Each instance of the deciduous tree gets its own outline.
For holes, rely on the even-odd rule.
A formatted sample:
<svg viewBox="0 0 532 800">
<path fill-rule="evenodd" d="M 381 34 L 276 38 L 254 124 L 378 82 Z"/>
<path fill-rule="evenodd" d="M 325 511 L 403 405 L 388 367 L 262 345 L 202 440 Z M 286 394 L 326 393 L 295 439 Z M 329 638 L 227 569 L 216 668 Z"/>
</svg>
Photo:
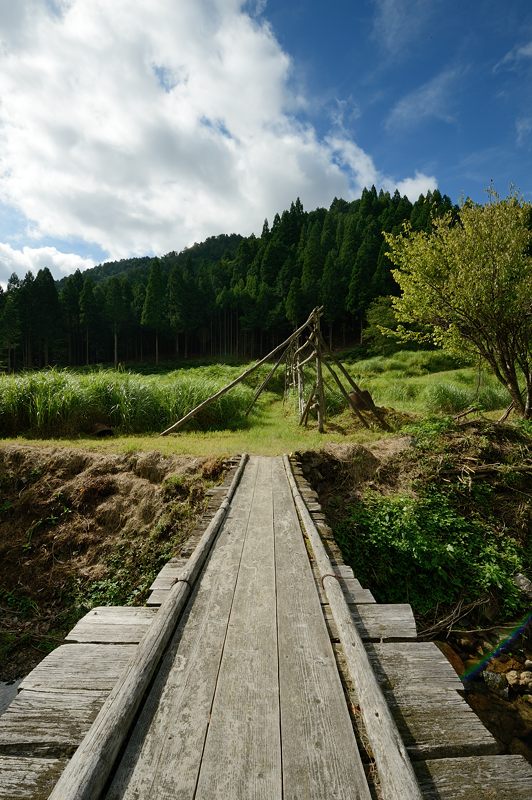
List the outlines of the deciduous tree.
<svg viewBox="0 0 532 800">
<path fill-rule="evenodd" d="M 507 387 L 517 412 L 530 419 L 532 411 L 532 230 L 532 206 L 514 194 L 503 200 L 490 189 L 488 203 L 480 206 L 467 200 L 457 215 L 452 212 L 433 218 L 431 232 L 414 231 L 410 223 L 405 224 L 403 232 L 398 235 L 386 234 L 390 258 L 397 268 L 392 272 L 403 293 L 393 301 L 397 318 L 403 322 L 423 323 L 430 326 L 430 336 L 435 343 L 463 353 L 465 348 L 480 355 L 489 365 L 500 382 Z"/>
</svg>

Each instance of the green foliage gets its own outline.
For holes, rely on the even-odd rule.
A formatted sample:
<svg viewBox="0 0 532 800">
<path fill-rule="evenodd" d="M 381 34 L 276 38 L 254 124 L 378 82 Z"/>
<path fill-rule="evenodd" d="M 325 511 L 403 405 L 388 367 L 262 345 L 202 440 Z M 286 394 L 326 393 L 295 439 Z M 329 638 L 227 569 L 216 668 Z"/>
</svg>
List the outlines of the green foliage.
<svg viewBox="0 0 532 800">
<path fill-rule="evenodd" d="M 522 568 L 522 554 L 516 541 L 509 536 L 499 534 L 488 525 L 476 520 L 467 519 L 456 510 L 449 496 L 441 492 L 425 494 L 417 498 L 401 494 L 388 497 L 369 491 L 360 502 L 350 507 L 335 533 L 345 557 L 362 583 L 371 586 L 380 602 L 410 602 L 415 612 L 424 615 L 434 611 L 438 605 L 447 606 L 462 600 L 466 603 L 492 596 L 498 597 L 504 614 L 511 615 L 517 611 L 522 601 L 511 577 Z"/>
<path fill-rule="evenodd" d="M 516 409 L 526 418 L 532 413 L 532 356 L 530 345 L 532 334 L 532 316 L 530 302 L 532 295 L 532 258 L 530 254 L 532 242 L 532 206 L 514 195 L 501 200 L 492 189 L 489 202 L 482 207 L 467 200 L 457 215 L 451 212 L 433 218 L 431 232 L 417 231 L 408 222 L 400 235 L 384 234 L 389 247 L 389 257 L 396 267 L 393 274 L 403 293 L 392 302 L 399 322 L 428 325 L 435 343 L 459 353 L 466 351 L 478 354 L 487 362 L 497 379 L 508 388 Z M 525 384 L 524 400 L 520 380 Z"/>
</svg>

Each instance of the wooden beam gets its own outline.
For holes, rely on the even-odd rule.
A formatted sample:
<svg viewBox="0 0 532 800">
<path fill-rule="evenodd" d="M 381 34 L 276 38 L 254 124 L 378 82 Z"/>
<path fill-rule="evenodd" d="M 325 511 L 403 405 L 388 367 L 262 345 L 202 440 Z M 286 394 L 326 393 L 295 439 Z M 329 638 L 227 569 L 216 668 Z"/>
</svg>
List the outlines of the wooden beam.
<svg viewBox="0 0 532 800">
<path fill-rule="evenodd" d="M 341 362 L 335 357 L 328 347 L 320 332 L 319 334 L 320 340 L 322 346 L 329 357 L 340 370 L 351 386 L 356 395 L 361 395 L 361 391 L 360 388 L 352 378 Z M 373 405 L 373 407 L 368 409 L 374 416 L 382 428 L 388 431 L 392 430 L 385 420 L 381 412 Z"/>
<path fill-rule="evenodd" d="M 285 356 L 289 346 L 288 344 L 287 346 L 281 353 L 277 361 L 267 376 L 257 389 L 251 402 L 245 413 L 245 416 L 248 416 L 252 408 L 260 395 L 264 390 L 272 378 L 275 372 L 283 360 Z"/>
<path fill-rule="evenodd" d="M 295 503 L 305 532 L 311 543 L 314 557 L 338 631 L 351 679 L 354 684 L 366 730 L 375 760 L 383 796 L 388 800 L 422 800 L 422 795 L 406 749 L 374 673 L 362 640 L 354 622 L 339 582 L 334 575 L 334 569 L 324 547 L 319 533 L 297 488 L 288 458 L 284 455 L 283 460 Z"/>
<path fill-rule="evenodd" d="M 369 429 L 369 424 L 361 413 L 356 407 L 352 401 L 348 393 L 338 377 L 331 366 L 325 358 L 324 363 L 327 368 L 333 377 L 341 392 L 346 399 L 353 412 L 358 418 L 365 427 Z"/>
<path fill-rule="evenodd" d="M 306 424 L 311 405 L 316 391 L 316 383 L 314 383 L 311 390 L 309 397 L 305 405 L 305 407 L 299 421 L 299 425 Z"/>
<path fill-rule="evenodd" d="M 254 365 L 213 395 L 198 405 L 179 420 L 160 434 L 161 436 L 165 436 L 181 427 L 187 421 L 212 402 L 222 396 L 253 372 L 261 365 L 291 343 L 298 335 L 310 325 L 314 318 L 315 312 L 314 310 L 305 323 L 293 333 L 283 342 Z"/>
<path fill-rule="evenodd" d="M 143 697 L 150 683 L 194 584 L 222 525 L 243 472 L 248 456 L 244 455 L 236 472 L 226 497 L 191 556 L 180 580 L 174 584 L 146 634 L 137 647 L 134 656 L 108 697 L 91 727 L 70 761 L 50 796 L 48 800 L 94 800 L 100 796 L 135 717 Z"/>
</svg>

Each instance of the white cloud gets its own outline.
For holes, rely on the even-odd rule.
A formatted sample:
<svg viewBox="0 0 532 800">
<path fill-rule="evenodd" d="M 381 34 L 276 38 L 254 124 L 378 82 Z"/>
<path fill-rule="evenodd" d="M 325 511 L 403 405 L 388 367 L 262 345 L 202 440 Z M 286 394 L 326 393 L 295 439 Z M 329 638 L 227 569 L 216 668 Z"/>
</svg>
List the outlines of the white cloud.
<svg viewBox="0 0 532 800">
<path fill-rule="evenodd" d="M 428 118 L 435 118 L 448 123 L 455 122 L 451 110 L 453 96 L 458 80 L 464 71 L 456 67 L 446 69 L 418 88 L 401 98 L 393 107 L 386 122 L 386 127 L 390 129 L 411 127 Z"/>
<path fill-rule="evenodd" d="M 525 60 L 532 58 L 532 41 L 531 41 L 523 45 L 514 47 L 497 63 L 493 69 L 496 72 L 503 68 L 513 69 Z"/>
<path fill-rule="evenodd" d="M 100 246 L 112 258 L 174 250 L 218 232 L 259 232 L 263 221 L 299 196 L 307 208 L 328 204 L 334 196 L 355 197 L 369 181 L 383 184 L 392 180 L 378 174 L 369 155 L 349 139 L 320 140 L 312 127 L 297 121 L 292 113 L 303 101 L 289 92 L 291 63 L 264 19 L 251 17 L 243 0 L 53 0 L 0 0 L 0 15 L 6 31 L 0 31 L 0 200 L 26 215 L 36 246 L 40 238 L 77 239 Z M 260 1 L 253 5 L 256 12 L 265 6 Z"/>
<path fill-rule="evenodd" d="M 396 183 L 393 189 L 397 188 L 401 195 L 406 195 L 412 201 L 417 200 L 421 194 L 425 194 L 429 191 L 434 191 L 438 186 L 437 179 L 433 176 L 428 176 L 423 173 L 416 171 L 413 178 L 407 178 Z M 392 186 L 389 190 L 392 191 Z"/>
<path fill-rule="evenodd" d="M 0 283 L 5 284 L 13 272 L 17 273 L 19 277 L 23 277 L 29 270 L 35 275 L 39 270 L 48 267 L 56 279 L 63 277 L 73 272 L 77 269 L 83 270 L 95 265 L 92 259 L 85 258 L 73 253 L 64 253 L 51 246 L 33 248 L 26 246 L 21 249 L 16 249 L 5 243 L 0 243 Z"/>
<path fill-rule="evenodd" d="M 517 119 L 516 123 L 517 141 L 518 145 L 522 145 L 526 144 L 529 140 L 531 136 L 532 132 L 532 115 L 527 117 L 521 117 Z"/>
<path fill-rule="evenodd" d="M 373 28 L 372 37 L 390 56 L 408 55 L 407 46 L 418 36 L 434 12 L 436 4 L 434 0 L 430 2 L 426 0 L 373 0 L 376 11 Z"/>
</svg>

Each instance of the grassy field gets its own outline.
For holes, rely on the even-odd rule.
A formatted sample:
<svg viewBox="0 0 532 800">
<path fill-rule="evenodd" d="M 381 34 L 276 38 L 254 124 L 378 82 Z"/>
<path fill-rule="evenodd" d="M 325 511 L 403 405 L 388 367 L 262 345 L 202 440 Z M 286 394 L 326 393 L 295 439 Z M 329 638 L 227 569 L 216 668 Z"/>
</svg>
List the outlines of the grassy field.
<svg viewBox="0 0 532 800">
<path fill-rule="evenodd" d="M 7 438 L 22 437 L 49 444 L 62 440 L 62 444 L 125 452 L 157 448 L 163 452 L 219 455 L 244 451 L 270 454 L 319 447 L 325 439 L 316 431 L 316 421 L 312 419 L 308 429 L 299 428 L 294 397 L 283 402 L 284 376 L 281 369 L 248 418 L 245 413 L 252 399 L 254 389 L 268 373 L 269 366 L 265 364 L 245 381 L 206 409 L 176 436 L 161 438 L 157 434 L 243 372 L 249 365 L 198 365 L 152 374 L 101 369 L 72 371 L 55 369 L 0 377 L 0 435 Z M 411 417 L 453 414 L 473 405 L 485 413 L 505 408 L 509 401 L 506 391 L 489 373 L 464 364 L 439 351 L 404 352 L 392 356 L 345 362 L 350 373 L 361 387 L 370 390 L 377 404 L 394 409 Z M 326 441 L 364 441 L 382 435 L 380 431 L 361 429 L 346 408 L 345 400 L 337 388 L 328 382 L 326 388 L 328 419 Z M 90 436 L 96 423 L 112 426 L 116 436 L 103 440 Z"/>
</svg>

